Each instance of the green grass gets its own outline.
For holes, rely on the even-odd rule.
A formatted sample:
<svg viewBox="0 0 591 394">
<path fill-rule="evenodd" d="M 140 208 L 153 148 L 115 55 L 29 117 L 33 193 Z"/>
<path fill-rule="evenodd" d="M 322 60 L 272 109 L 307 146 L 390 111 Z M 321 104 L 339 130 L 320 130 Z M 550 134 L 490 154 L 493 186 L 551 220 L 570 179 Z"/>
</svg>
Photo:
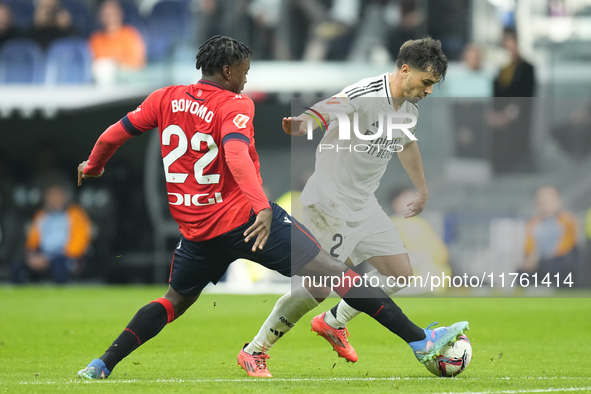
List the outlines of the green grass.
<svg viewBox="0 0 591 394">
<path fill-rule="evenodd" d="M 408 393 L 473 392 L 558 392 L 562 389 L 591 390 L 591 298 L 553 298 L 539 299 L 511 298 L 473 299 L 462 298 L 450 299 L 405 298 L 396 300 L 410 318 L 423 327 L 436 320 L 446 325 L 459 320 L 469 320 L 471 329 L 468 333 L 473 345 L 473 361 L 462 375 L 452 379 L 434 377 L 417 362 L 406 344 L 366 316 L 361 316 L 349 324 L 351 342 L 359 354 L 360 362 L 349 364 L 338 358 L 327 343 L 309 331 L 309 321 L 321 308 L 310 313 L 272 349 L 268 365 L 275 378 L 266 380 L 248 377 L 236 364 L 236 357 L 242 345 L 254 336 L 279 296 L 273 295 L 239 296 L 205 295 L 181 318 L 118 365 L 108 380 L 87 382 L 76 379 L 76 372 L 94 358 L 100 356 L 140 307 L 163 294 L 166 287 L 66 287 L 0 288 L 0 392 L 51 393 L 55 392 L 148 393 L 189 392 L 239 393 L 252 392 L 313 393 L 373 392 Z M 330 308 L 337 301 L 331 298 L 324 305 Z"/>
</svg>

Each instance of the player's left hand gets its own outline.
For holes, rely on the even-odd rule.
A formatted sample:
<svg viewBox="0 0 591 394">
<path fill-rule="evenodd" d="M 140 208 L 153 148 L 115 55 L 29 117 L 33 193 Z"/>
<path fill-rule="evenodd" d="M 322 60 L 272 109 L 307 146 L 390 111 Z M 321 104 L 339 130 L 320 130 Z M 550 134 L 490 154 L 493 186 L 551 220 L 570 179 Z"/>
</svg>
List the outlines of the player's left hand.
<svg viewBox="0 0 591 394">
<path fill-rule="evenodd" d="M 81 186 L 82 183 L 82 179 L 86 179 L 89 177 L 98 178 L 102 176 L 104 172 L 104 169 L 101 170 L 100 174 L 96 175 L 89 175 L 84 173 L 84 169 L 89 161 L 84 161 L 78 165 L 78 186 Z"/>
<path fill-rule="evenodd" d="M 267 208 L 262 210 L 258 213 L 254 224 L 245 231 L 243 235 L 246 237 L 244 241 L 248 243 L 253 237 L 256 237 L 255 242 L 251 251 L 255 252 L 257 248 L 262 250 L 267 241 L 269 237 L 270 233 L 272 218 L 272 210 L 269 208 Z"/>
<path fill-rule="evenodd" d="M 407 204 L 408 210 L 404 215 L 404 218 L 408 218 L 413 217 L 419 214 L 423 211 L 427 201 L 427 196 L 423 195 L 422 195 L 417 192 L 417 196 L 412 201 Z"/>
</svg>

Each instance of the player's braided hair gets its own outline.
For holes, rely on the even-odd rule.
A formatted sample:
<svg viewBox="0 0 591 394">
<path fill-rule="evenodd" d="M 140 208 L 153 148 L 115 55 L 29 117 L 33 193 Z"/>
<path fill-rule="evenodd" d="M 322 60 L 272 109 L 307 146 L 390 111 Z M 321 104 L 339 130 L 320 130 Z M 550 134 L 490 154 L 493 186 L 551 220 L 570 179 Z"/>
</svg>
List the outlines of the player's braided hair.
<svg viewBox="0 0 591 394">
<path fill-rule="evenodd" d="M 437 77 L 441 77 L 442 82 L 445 77 L 448 63 L 446 55 L 443 53 L 440 40 L 436 40 L 428 36 L 421 39 L 406 41 L 401 47 L 396 63 L 398 69 L 402 68 L 405 63 L 412 68 L 416 68 L 424 72 L 432 72 Z"/>
<path fill-rule="evenodd" d="M 196 69 L 202 69 L 203 75 L 212 76 L 223 71 L 224 66 L 242 62 L 251 56 L 252 52 L 248 46 L 232 38 L 219 35 L 210 38 L 200 46 L 199 51 L 196 57 Z"/>
</svg>

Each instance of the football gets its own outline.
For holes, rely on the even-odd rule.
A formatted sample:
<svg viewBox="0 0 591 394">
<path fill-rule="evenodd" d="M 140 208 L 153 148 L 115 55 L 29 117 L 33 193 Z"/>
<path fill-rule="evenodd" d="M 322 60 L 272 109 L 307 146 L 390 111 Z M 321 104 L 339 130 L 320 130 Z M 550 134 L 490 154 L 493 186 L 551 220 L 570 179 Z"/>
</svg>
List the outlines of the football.
<svg viewBox="0 0 591 394">
<path fill-rule="evenodd" d="M 445 377 L 451 377 L 456 376 L 464 371 L 468 366 L 471 360 L 472 354 L 472 349 L 470 341 L 465 335 L 461 335 L 455 342 L 443 347 L 439 356 L 432 360 L 428 361 L 424 364 L 427 369 L 436 376 Z"/>
</svg>

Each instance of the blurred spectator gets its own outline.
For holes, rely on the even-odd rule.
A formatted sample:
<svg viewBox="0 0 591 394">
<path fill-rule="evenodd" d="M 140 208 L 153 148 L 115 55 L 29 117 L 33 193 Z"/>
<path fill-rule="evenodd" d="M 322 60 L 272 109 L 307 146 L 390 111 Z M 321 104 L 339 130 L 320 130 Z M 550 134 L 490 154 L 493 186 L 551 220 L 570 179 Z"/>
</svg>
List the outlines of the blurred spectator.
<svg viewBox="0 0 591 394">
<path fill-rule="evenodd" d="M 95 59 L 95 63 L 93 67 L 94 74 L 101 73 L 105 69 L 109 70 L 109 65 L 119 67 L 126 69 L 138 70 L 145 66 L 146 60 L 146 48 L 141 34 L 132 26 L 123 24 L 124 16 L 123 10 L 120 4 L 117 0 L 106 0 L 101 4 L 99 12 L 99 17 L 102 29 L 92 34 L 89 40 L 91 51 Z"/>
<path fill-rule="evenodd" d="M 222 30 L 221 25 L 221 15 L 222 11 L 217 0 L 196 0 L 198 4 L 198 17 L 197 30 L 198 28 L 197 39 L 198 45 L 200 45 L 210 37 L 216 35 L 221 34 Z"/>
<path fill-rule="evenodd" d="M 52 184 L 58 183 L 65 184 L 72 181 L 72 177 L 65 173 L 63 163 L 60 163 L 60 157 L 62 157 L 60 150 L 56 144 L 49 140 L 40 140 L 35 148 L 35 156 L 34 156 L 32 172 L 34 176 L 32 181 L 33 185 L 38 187 L 43 190 Z"/>
<path fill-rule="evenodd" d="M 428 18 L 427 20 L 428 34 L 442 41 L 442 48 L 449 60 L 459 60 L 465 45 L 467 37 L 468 13 L 470 4 L 468 0 L 440 1 L 442 0 L 427 0 L 427 10 Z"/>
<path fill-rule="evenodd" d="M 493 93 L 493 82 L 496 71 L 488 64 L 482 62 L 482 48 L 475 43 L 468 43 L 462 51 L 461 62 L 450 65 L 444 83 L 440 85 L 438 89 L 434 89 L 433 93 L 433 97 L 460 97 L 464 98 L 479 97 L 492 97 Z"/>
<path fill-rule="evenodd" d="M 503 38 L 503 45 L 510 56 L 510 63 L 502 68 L 493 85 L 494 95 L 493 108 L 487 115 L 487 121 L 492 130 L 492 162 L 495 173 L 524 172 L 533 170 L 533 161 L 530 150 L 531 120 L 532 107 L 535 81 L 534 76 L 534 67 L 520 56 L 518 49 L 518 43 L 515 29 L 505 28 Z"/>
<path fill-rule="evenodd" d="M 473 72 L 477 72 L 480 71 L 482 66 L 481 61 L 481 54 L 479 48 L 475 44 L 471 43 L 464 47 L 462 54 L 462 65 L 467 69 Z"/>
<path fill-rule="evenodd" d="M 510 58 L 510 63 L 502 68 L 497 78 L 494 83 L 494 97 L 533 97 L 535 81 L 534 76 L 534 67 L 521 57 L 519 53 L 517 35 L 515 28 L 505 28 L 503 35 L 503 45 L 505 49 L 509 54 Z"/>
<path fill-rule="evenodd" d="M 222 17 L 221 21 L 222 25 L 222 34 L 232 37 L 241 41 L 248 45 L 252 45 L 251 28 L 251 21 L 248 12 L 248 7 L 251 0 L 218 0 L 224 5 Z"/>
<path fill-rule="evenodd" d="M 280 21 L 281 4 L 282 0 L 252 0 L 248 8 L 248 11 L 252 19 L 254 27 L 251 48 L 255 57 L 260 60 L 264 60 L 273 59 L 275 52 L 275 48 L 276 42 L 275 38 L 277 27 Z"/>
<path fill-rule="evenodd" d="M 576 280 L 579 268 L 577 243 L 578 235 L 578 221 L 572 213 L 563 210 L 561 197 L 556 189 L 550 186 L 539 188 L 536 194 L 536 203 L 537 211 L 534 217 L 528 222 L 525 249 L 525 260 L 521 268 L 521 272 L 532 273 L 537 272 L 541 281 L 547 273 L 551 276 L 560 273 L 561 283 L 568 274 L 572 273 L 571 279 Z M 556 280 L 550 279 L 554 284 L 556 284 Z"/>
<path fill-rule="evenodd" d="M 304 53 L 304 60 L 312 61 L 333 60 L 345 60 L 349 51 L 359 16 L 360 10 L 360 4 L 359 0 L 333 0 L 331 6 L 325 8 L 322 13 L 324 19 L 312 18 L 313 22 L 308 33 L 308 37 Z M 321 2 L 317 2 L 317 6 L 321 8 Z"/>
<path fill-rule="evenodd" d="M 62 156 L 57 146 L 49 140 L 41 140 L 36 145 L 32 151 L 33 155 L 27 162 L 29 166 L 23 166 L 24 174 L 32 174 L 28 177 L 23 175 L 15 177 L 15 185 L 13 193 L 13 200 L 21 215 L 28 218 L 33 214 L 37 207 L 41 204 L 43 196 L 43 190 L 54 184 L 69 184 L 72 180 L 72 176 L 64 172 L 59 160 Z"/>
<path fill-rule="evenodd" d="M 388 48 L 393 59 L 397 58 L 399 50 L 403 43 L 410 39 L 414 39 L 426 35 L 427 29 L 426 31 L 425 24 L 426 18 L 424 10 L 421 6 L 421 0 L 398 0 L 400 12 L 400 23 L 388 31 Z"/>
<path fill-rule="evenodd" d="M 4 42 L 12 38 L 17 37 L 17 32 L 12 23 L 12 13 L 10 8 L 7 4 L 0 2 L 0 48 Z"/>
<path fill-rule="evenodd" d="M 407 205 L 416 198 L 416 191 L 405 187 L 401 187 L 393 190 L 390 196 L 391 207 L 395 214 L 391 219 L 397 228 L 408 252 L 414 275 L 421 275 L 424 279 L 429 272 L 431 276 L 444 274 L 451 275 L 451 269 L 448 263 L 449 255 L 447 247 L 441 238 L 434 230 L 427 220 L 419 216 L 404 219 L 404 214 L 409 211 Z"/>
<path fill-rule="evenodd" d="M 488 155 L 486 139 L 486 126 L 484 118 L 485 104 L 474 100 L 463 100 L 453 103 L 453 111 L 455 123 L 455 153 L 458 158 L 470 158 L 487 159 Z M 482 69 L 480 50 L 474 43 L 466 45 L 462 54 L 462 62 L 459 69 L 448 74 L 444 89 L 448 96 L 469 98 L 474 97 L 484 97 L 491 94 L 490 84 L 491 79 L 489 74 Z"/>
<path fill-rule="evenodd" d="M 199 46 L 210 37 L 219 34 L 229 36 L 239 40 L 250 46 L 254 44 L 251 32 L 251 23 L 250 10 L 253 6 L 259 9 L 258 13 L 264 13 L 264 17 L 274 19 L 273 13 L 279 13 L 272 8 L 280 6 L 273 3 L 281 0 L 257 0 L 253 1 L 260 4 L 250 4 L 252 0 L 197 0 L 198 8 L 197 39 Z M 266 7 L 270 7 L 267 11 Z"/>
<path fill-rule="evenodd" d="M 33 25 L 28 34 L 32 39 L 36 41 L 45 49 L 56 39 L 77 35 L 70 13 L 62 6 L 59 0 L 38 0 L 35 8 Z"/>
<path fill-rule="evenodd" d="M 548 0 L 547 9 L 547 14 L 552 17 L 563 17 L 567 15 L 566 5 L 564 0 Z"/>
<path fill-rule="evenodd" d="M 447 82 L 448 87 L 452 92 L 451 96 L 462 97 L 491 97 L 493 92 L 491 84 L 492 80 L 492 70 L 483 68 L 481 49 L 474 43 L 469 43 L 464 47 L 461 58 L 460 69 L 458 70 L 461 81 Z"/>
<path fill-rule="evenodd" d="M 392 26 L 397 26 L 399 22 L 400 14 L 398 6 L 391 1 L 387 0 L 371 0 L 364 3 L 361 14 L 361 19 L 358 26 L 349 56 L 349 60 L 360 62 L 365 62 L 370 61 L 374 63 L 383 64 L 391 60 L 391 58 L 386 48 L 387 36 L 388 32 Z"/>
<path fill-rule="evenodd" d="M 584 107 L 572 111 L 569 116 L 566 123 L 562 122 L 552 129 L 552 134 L 558 144 L 571 156 L 577 159 L 583 158 L 591 152 L 591 103 L 587 102 Z"/>
<path fill-rule="evenodd" d="M 285 60 L 303 59 L 313 61 L 318 61 L 326 59 L 339 60 L 346 58 L 353 36 L 354 29 L 358 21 L 360 4 L 359 0 L 286 0 L 282 2 L 280 18 L 282 22 L 278 25 L 276 40 L 276 59 Z"/>
<path fill-rule="evenodd" d="M 81 261 L 89 246 L 91 238 L 91 223 L 84 210 L 79 206 L 70 202 L 70 194 L 67 188 L 59 184 L 53 184 L 44 191 L 44 207 L 35 214 L 30 228 L 25 247 L 25 255 L 23 261 L 14 263 L 11 272 L 11 280 L 16 283 L 24 283 L 33 278 L 38 278 L 48 273 L 54 282 L 60 284 L 66 283 L 69 279 L 71 274 L 79 269 Z"/>
</svg>

